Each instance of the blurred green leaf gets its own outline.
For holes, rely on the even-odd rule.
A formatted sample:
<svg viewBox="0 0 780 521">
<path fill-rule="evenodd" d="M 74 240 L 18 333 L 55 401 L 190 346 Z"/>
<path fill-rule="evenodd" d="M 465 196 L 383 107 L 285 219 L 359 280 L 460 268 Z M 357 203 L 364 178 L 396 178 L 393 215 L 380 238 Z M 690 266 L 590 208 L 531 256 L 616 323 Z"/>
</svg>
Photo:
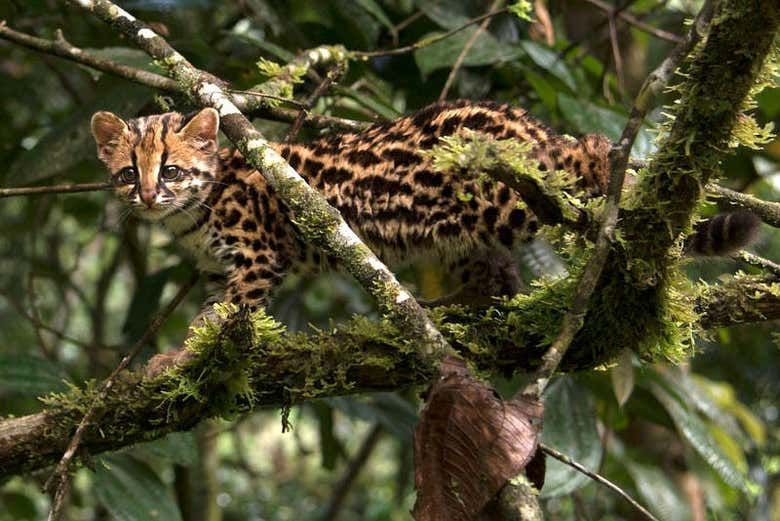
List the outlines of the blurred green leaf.
<svg viewBox="0 0 780 521">
<path fill-rule="evenodd" d="M 632 351 L 628 349 L 624 349 L 618 357 L 616 361 L 616 365 L 610 369 L 610 375 L 614 393 L 618 403 L 622 407 L 630 397 L 633 390 L 635 381 L 633 363 L 633 356 Z"/>
<path fill-rule="evenodd" d="M 539 97 L 544 105 L 552 112 L 557 108 L 558 99 L 557 94 L 557 89 L 545 78 L 530 70 L 524 70 L 524 76 L 525 78 Z"/>
<path fill-rule="evenodd" d="M 0 520 L 27 521 L 34 521 L 40 518 L 39 513 L 33 500 L 28 496 L 24 494 L 16 492 L 2 492 L 0 495 Z M 4 514 L 11 516 L 7 518 Z"/>
<path fill-rule="evenodd" d="M 103 48 L 85 48 L 85 51 L 105 59 L 111 60 L 120 64 L 160 74 L 164 74 L 164 70 L 160 67 L 154 64 L 152 60 L 147 53 L 139 49 L 130 47 L 105 47 Z M 94 69 L 85 67 L 93 76 L 96 81 L 103 73 Z"/>
<path fill-rule="evenodd" d="M 448 68 L 452 66 L 467 42 L 477 29 L 471 27 L 438 42 L 418 49 L 413 55 L 423 77 L 427 77 L 431 72 L 443 68 Z M 463 65 L 470 66 L 490 65 L 516 59 L 523 53 L 519 48 L 505 43 L 498 42 L 490 33 L 481 32 L 474 44 L 464 58 Z M 425 36 L 424 41 L 439 35 L 441 33 L 433 33 Z"/>
<path fill-rule="evenodd" d="M 273 59 L 281 61 L 285 63 L 291 61 L 295 58 L 295 54 L 265 39 L 260 31 L 242 31 L 244 32 L 233 31 L 230 34 L 243 41 L 258 47 L 269 54 L 270 54 Z"/>
<path fill-rule="evenodd" d="M 355 0 L 355 2 L 377 19 L 380 23 L 390 30 L 394 30 L 394 24 L 390 20 L 380 5 L 373 0 Z"/>
<path fill-rule="evenodd" d="M 767 428 L 757 415 L 737 399 L 736 393 L 732 385 L 722 382 L 716 382 L 696 374 L 691 374 L 685 383 L 687 390 L 695 401 L 697 408 L 710 419 L 716 422 L 733 436 L 738 436 L 742 432 L 737 430 L 736 425 L 737 421 L 755 444 L 762 446 L 767 442 Z"/>
<path fill-rule="evenodd" d="M 625 466 L 634 482 L 641 498 L 643 505 L 663 520 L 676 521 L 685 521 L 691 519 L 691 512 L 678 486 L 667 473 L 658 468 L 639 464 L 634 462 L 626 461 Z"/>
<path fill-rule="evenodd" d="M 191 431 L 185 432 L 177 432 L 171 433 L 160 439 L 145 443 L 134 447 L 134 452 L 144 458 L 149 458 L 149 461 L 167 461 L 178 464 L 185 465 L 190 465 L 196 462 L 198 455 L 195 437 Z"/>
<path fill-rule="evenodd" d="M 574 76 L 565 61 L 559 58 L 558 53 L 552 49 L 539 43 L 530 40 L 526 40 L 519 43 L 520 46 L 535 64 L 557 78 L 573 91 L 577 91 L 577 84 Z"/>
<path fill-rule="evenodd" d="M 475 2 L 468 0 L 416 0 L 416 4 L 421 11 L 429 18 L 442 27 L 448 29 L 454 29 L 463 25 L 470 20 L 474 16 L 473 11 L 475 6 Z M 484 3 L 482 7 L 484 11 Z"/>
<path fill-rule="evenodd" d="M 52 392 L 65 390 L 67 385 L 62 381 L 67 379 L 66 373 L 58 366 L 46 359 L 28 354 L 22 354 L 0 353 L 0 391 L 31 396 L 40 396 Z"/>
<path fill-rule="evenodd" d="M 123 455 L 114 455 L 103 458 L 98 463 L 94 478 L 94 488 L 97 498 L 106 509 L 119 521 L 148 521 L 152 520 L 169 521 L 180 521 L 181 517 L 178 507 L 166 487 L 151 468 L 142 462 L 125 454 Z"/>
<path fill-rule="evenodd" d="M 341 93 L 350 98 L 351 98 L 366 108 L 374 112 L 381 117 L 389 120 L 397 117 L 401 114 L 391 106 L 381 101 L 373 96 L 365 95 L 354 90 L 350 90 L 340 89 Z"/>
<path fill-rule="evenodd" d="M 354 0 L 331 0 L 335 14 L 335 22 L 340 31 L 340 35 L 343 42 L 347 47 L 372 48 L 374 47 L 379 36 L 380 30 L 380 25 L 374 13 L 368 12 L 363 4 Z"/>
<path fill-rule="evenodd" d="M 369 398 L 343 397 L 328 398 L 328 402 L 348 416 L 361 419 L 370 423 L 378 423 L 389 433 L 404 441 L 411 442 L 413 433 L 418 420 L 418 415 L 415 407 L 406 400 L 395 393 L 376 393 Z"/>
<path fill-rule="evenodd" d="M 559 93 L 558 100 L 561 114 L 578 132 L 583 133 L 597 132 L 602 133 L 615 142 L 619 138 L 628 119 L 626 115 L 597 105 L 586 100 L 575 98 L 563 93 Z M 653 137 L 647 126 L 643 124 L 638 134 L 632 150 L 632 157 L 639 158 L 644 158 L 654 150 Z"/>
<path fill-rule="evenodd" d="M 590 391 L 569 377 L 561 377 L 549 386 L 544 396 L 545 411 L 544 428 L 542 432 L 542 442 L 565 454 L 589 469 L 596 470 L 601 460 L 603 449 L 597 428 L 594 404 Z M 556 460 L 547 457 L 547 463 L 544 486 L 541 492 L 543 497 L 559 496 L 568 494 L 590 482 L 590 478 Z"/>
<path fill-rule="evenodd" d="M 687 404 L 672 395 L 663 387 L 656 383 L 652 383 L 649 388 L 653 394 L 661 403 L 672 418 L 679 432 L 694 449 L 727 484 L 748 494 L 748 483 L 746 477 L 737 467 L 733 461 L 726 456 L 710 434 L 709 430 L 702 420 L 693 412 L 689 410 Z"/>
</svg>

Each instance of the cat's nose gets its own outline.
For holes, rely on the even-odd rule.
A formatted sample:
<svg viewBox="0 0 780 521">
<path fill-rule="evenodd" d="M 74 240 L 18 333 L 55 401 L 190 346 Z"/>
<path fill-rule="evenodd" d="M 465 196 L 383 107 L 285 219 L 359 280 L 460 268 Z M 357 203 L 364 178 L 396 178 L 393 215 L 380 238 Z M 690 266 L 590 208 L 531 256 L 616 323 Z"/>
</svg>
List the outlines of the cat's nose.
<svg viewBox="0 0 780 521">
<path fill-rule="evenodd" d="M 157 192 L 155 188 L 147 188 L 145 187 L 140 190 L 140 197 L 142 202 L 151 208 L 156 202 Z"/>
</svg>

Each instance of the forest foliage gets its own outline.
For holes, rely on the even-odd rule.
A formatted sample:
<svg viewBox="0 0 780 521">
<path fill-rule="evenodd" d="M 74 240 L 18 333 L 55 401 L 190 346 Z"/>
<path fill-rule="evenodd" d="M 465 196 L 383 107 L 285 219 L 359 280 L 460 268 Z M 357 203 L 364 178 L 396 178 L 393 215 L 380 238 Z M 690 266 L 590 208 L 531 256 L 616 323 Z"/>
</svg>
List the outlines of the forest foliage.
<svg viewBox="0 0 780 521">
<path fill-rule="evenodd" d="M 780 519 L 780 354 L 776 320 L 709 330 L 679 349 L 690 358 L 678 364 L 645 363 L 626 351 L 608 366 L 556 377 L 543 396 L 546 412 L 542 441 L 619 485 L 661 519 Z M 72 519 L 358 519 L 362 520 L 407 519 L 414 500 L 411 445 L 424 389 L 314 399 L 280 411 L 264 410 L 204 422 L 192 430 L 85 460 L 74 476 L 69 509 Z M 192 275 L 193 265 L 163 230 L 134 220 L 108 191 L 0 198 L 0 417 L 23 416 L 43 409 L 41 398 L 103 379 L 143 334 L 152 318 Z M 493 17 L 483 32 L 477 23 L 440 41 L 401 54 L 353 60 L 312 108 L 312 112 L 364 122 L 396 118 L 438 99 L 463 48 L 471 42 L 446 97 L 505 101 L 521 106 L 559 132 L 577 135 L 596 131 L 618 140 L 640 84 L 684 35 L 703 2 L 696 0 L 633 0 L 620 9 L 648 28 L 618 17 L 612 22 L 594 0 L 556 0 L 526 5 L 529 20 L 508 12 Z M 234 90 L 248 89 L 275 75 L 301 51 L 323 45 L 341 45 L 351 51 L 371 51 L 427 42 L 489 11 L 485 0 L 236 0 L 128 0 L 120 5 L 151 25 L 196 66 L 230 82 Z M 0 40 L 0 159 L 0 188 L 105 181 L 105 172 L 96 159 L 88 119 L 98 109 L 130 116 L 191 107 L 182 95 L 159 91 Z M 12 29 L 54 41 L 60 28 L 68 42 L 98 56 L 162 75 L 165 69 L 97 19 L 55 0 L 11 0 L 0 4 L 0 18 Z M 269 313 L 289 331 L 326 331 L 357 316 L 380 318 L 367 294 L 345 274 L 329 273 L 313 277 L 289 276 L 274 298 Z M 635 519 L 631 506 L 578 471 L 548 458 L 541 504 L 551 519 Z M 765 142 L 732 150 L 721 165 L 720 184 L 771 202 L 780 198 L 780 139 L 756 129 Z M 48 471 L 0 480 L 0 521 L 44 519 L 50 500 L 42 490 Z M 553 246 L 573 242 L 550 229 L 544 238 L 516 253 L 527 285 L 560 276 L 577 261 Z M 163 324 L 141 358 L 180 344 L 205 292 L 197 286 Z M 762 271 L 736 259 L 686 259 L 685 272 L 693 285 L 715 284 Z M 447 273 L 433 260 L 393 270 L 421 298 L 437 298 L 448 291 Z M 664 120 L 678 93 L 666 91 L 644 120 L 631 154 L 635 162 L 652 158 Z M 780 89 L 771 86 L 756 97 L 753 113 L 760 127 L 780 120 Z M 768 259 L 780 259 L 780 233 L 765 224 L 750 251 Z M 287 82 L 270 94 L 305 101 L 318 84 L 293 70 L 294 93 Z M 522 376 L 483 375 L 507 398 L 527 383 Z M 269 139 L 284 139 L 290 124 L 259 117 L 252 121 Z M 333 130 L 304 125 L 297 139 L 311 139 Z M 712 199 L 700 208 L 704 216 L 719 211 Z"/>
</svg>

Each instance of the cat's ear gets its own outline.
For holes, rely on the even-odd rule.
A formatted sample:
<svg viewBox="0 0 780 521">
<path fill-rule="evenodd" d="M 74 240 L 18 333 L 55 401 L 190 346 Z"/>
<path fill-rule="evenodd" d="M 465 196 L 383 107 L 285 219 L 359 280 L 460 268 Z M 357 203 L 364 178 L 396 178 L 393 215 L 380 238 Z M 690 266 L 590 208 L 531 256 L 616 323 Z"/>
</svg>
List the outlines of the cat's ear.
<svg viewBox="0 0 780 521">
<path fill-rule="evenodd" d="M 98 156 L 101 160 L 105 161 L 109 159 L 113 153 L 119 139 L 128 129 L 127 125 L 121 118 L 110 112 L 100 111 L 93 115 L 91 121 L 91 130 L 97 145 Z"/>
<path fill-rule="evenodd" d="M 189 119 L 179 133 L 182 139 L 190 142 L 194 142 L 195 146 L 207 152 L 216 152 L 218 148 L 219 113 L 213 108 L 204 108 Z"/>
</svg>

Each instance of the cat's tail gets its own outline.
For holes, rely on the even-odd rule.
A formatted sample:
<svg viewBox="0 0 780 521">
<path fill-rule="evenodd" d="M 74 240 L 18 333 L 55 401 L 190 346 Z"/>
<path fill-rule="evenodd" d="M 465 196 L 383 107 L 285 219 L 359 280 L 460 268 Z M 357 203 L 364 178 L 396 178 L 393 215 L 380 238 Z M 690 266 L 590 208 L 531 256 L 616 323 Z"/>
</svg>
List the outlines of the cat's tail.
<svg viewBox="0 0 780 521">
<path fill-rule="evenodd" d="M 757 236 L 761 220 L 752 213 L 745 211 L 735 211 L 737 212 L 721 213 L 713 216 L 696 223 L 693 234 L 686 239 L 685 250 L 689 255 L 714 256 L 725 256 L 730 255 L 754 242 Z"/>
</svg>

